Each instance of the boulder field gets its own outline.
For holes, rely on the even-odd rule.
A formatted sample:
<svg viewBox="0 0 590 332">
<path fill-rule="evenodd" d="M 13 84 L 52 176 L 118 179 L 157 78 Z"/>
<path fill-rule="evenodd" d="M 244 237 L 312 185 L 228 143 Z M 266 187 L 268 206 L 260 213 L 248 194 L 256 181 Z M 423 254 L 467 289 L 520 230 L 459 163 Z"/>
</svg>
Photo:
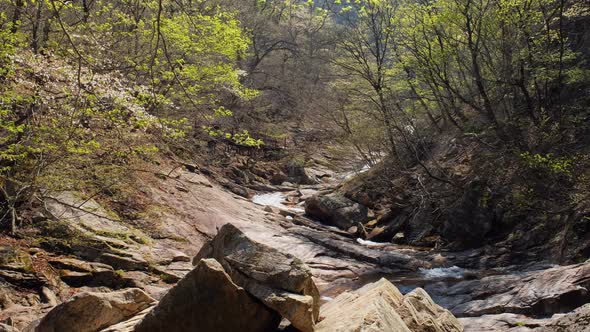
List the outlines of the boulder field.
<svg viewBox="0 0 590 332">
<path fill-rule="evenodd" d="M 83 200 L 73 192 L 54 195 L 46 204 L 54 218 L 38 221 L 39 242 L 29 245 L 14 243 L 0 248 L 0 331 L 69 331 L 63 326 L 71 326 L 76 331 L 189 331 L 199 327 L 198 331 L 259 331 L 310 331 L 433 331 L 462 325 L 465 331 L 583 331 L 590 315 L 584 304 L 590 302 L 590 262 L 555 267 L 543 262 L 510 266 L 496 263 L 518 261 L 522 256 L 507 257 L 511 248 L 489 246 L 461 251 L 434 250 L 392 243 L 387 239 L 399 232 L 399 225 L 418 231 L 404 216 L 403 211 L 388 214 L 369 210 L 368 237 L 364 240 L 345 226 L 341 229 L 310 220 L 287 203 L 301 205 L 315 196 L 331 196 L 333 191 L 311 186 L 277 192 L 286 202 L 281 206 L 260 206 L 222 190 L 204 176 L 177 169 L 174 181 L 155 180 L 157 185 L 146 183 L 150 201 L 158 202 L 167 209 L 154 209 L 160 216 L 157 227 L 120 222 L 95 199 Z M 342 215 L 356 209 L 349 199 L 334 198 L 345 203 Z M 356 227 L 367 217 L 362 214 L 351 213 Z M 445 271 L 458 271 L 456 276 L 445 276 Z M 82 206 L 83 212 L 70 206 Z"/>
<path fill-rule="evenodd" d="M 297 258 L 252 240 L 236 227 L 226 223 L 217 234 L 194 258 L 195 267 L 158 301 L 136 288 L 107 293 L 82 292 L 49 311 L 43 318 L 27 327 L 24 331 L 57 332 L 134 331 L 138 332 L 159 331 L 173 332 L 188 331 L 212 332 L 225 331 L 300 331 L 304 332 L 321 331 L 386 331 L 447 332 L 464 331 L 461 323 L 447 310 L 435 304 L 424 290 L 417 289 L 403 296 L 394 285 L 385 279 L 369 284 L 355 291 L 345 292 L 320 307 L 320 297 L 309 267 Z"/>
<path fill-rule="evenodd" d="M 257 241 L 232 224 L 226 224 L 219 229 L 217 235 L 202 247 L 193 259 L 193 268 L 170 289 L 160 296 L 151 296 L 133 285 L 114 292 L 100 287 L 82 291 L 60 304 L 55 301 L 51 310 L 20 331 L 108 332 L 159 331 L 173 332 L 188 331 L 341 331 L 407 331 L 430 332 L 473 331 L 481 332 L 504 331 L 518 332 L 523 331 L 584 331 L 590 324 L 589 297 L 590 263 L 539 269 L 525 272 L 489 276 L 478 279 L 448 283 L 444 281 L 429 283 L 424 288 L 416 287 L 404 294 L 386 278 L 361 283 L 361 287 L 348 287 L 334 298 L 321 297 L 311 268 L 303 261 L 283 250 L 279 250 Z M 104 273 L 113 277 L 113 272 L 100 264 L 93 265 L 70 259 L 51 262 L 54 267 L 94 275 Z M 2 323 L 0 331 L 19 331 L 15 327 Z"/>
</svg>

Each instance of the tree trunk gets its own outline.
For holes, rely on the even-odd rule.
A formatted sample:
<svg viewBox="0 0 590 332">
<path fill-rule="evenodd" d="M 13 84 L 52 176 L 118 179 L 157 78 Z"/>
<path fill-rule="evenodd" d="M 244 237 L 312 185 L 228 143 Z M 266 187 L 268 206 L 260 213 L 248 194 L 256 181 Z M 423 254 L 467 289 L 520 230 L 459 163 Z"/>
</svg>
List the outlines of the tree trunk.
<svg viewBox="0 0 590 332">
<path fill-rule="evenodd" d="M 34 53 L 37 54 L 40 48 L 39 37 L 39 29 L 40 29 L 43 10 L 43 1 L 39 1 L 37 5 L 35 18 L 32 23 L 31 40 L 31 47 Z"/>
<path fill-rule="evenodd" d="M 15 34 L 18 30 L 19 21 L 20 21 L 22 15 L 22 11 L 24 6 L 24 0 L 17 0 L 15 4 L 14 13 L 13 12 L 12 23 L 11 32 Z"/>
</svg>

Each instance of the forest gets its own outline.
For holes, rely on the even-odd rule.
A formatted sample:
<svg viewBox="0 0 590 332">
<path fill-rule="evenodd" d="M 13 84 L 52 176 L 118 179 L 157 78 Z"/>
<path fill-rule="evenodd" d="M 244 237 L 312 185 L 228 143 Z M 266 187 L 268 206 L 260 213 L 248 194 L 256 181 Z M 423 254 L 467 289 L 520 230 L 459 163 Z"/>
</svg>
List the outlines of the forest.
<svg viewBox="0 0 590 332">
<path fill-rule="evenodd" d="M 590 2 L 581 0 L 0 0 L 0 331 L 413 331 L 417 332 L 492 331 L 585 331 L 590 325 L 590 127 Z M 100 308 L 91 314 L 84 307 Z"/>
</svg>

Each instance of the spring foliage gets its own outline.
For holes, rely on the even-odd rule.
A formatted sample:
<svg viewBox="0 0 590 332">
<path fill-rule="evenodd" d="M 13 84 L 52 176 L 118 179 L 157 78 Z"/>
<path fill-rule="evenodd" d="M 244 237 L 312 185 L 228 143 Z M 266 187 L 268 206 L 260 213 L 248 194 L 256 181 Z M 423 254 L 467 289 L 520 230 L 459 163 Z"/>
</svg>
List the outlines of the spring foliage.
<svg viewBox="0 0 590 332">
<path fill-rule="evenodd" d="M 250 42 L 234 14 L 206 1 L 111 1 L 1 0 L 0 5 L 0 185 L 0 220 L 14 224 L 18 206 L 26 202 L 40 190 L 57 190 L 116 191 L 116 187 L 124 187 L 127 180 L 126 174 L 135 160 L 150 159 L 164 143 L 174 139 L 182 139 L 190 130 L 201 130 L 201 126 L 213 122 L 219 117 L 231 116 L 231 111 L 223 112 L 222 97 L 227 95 L 246 100 L 255 97 L 257 92 L 242 86 L 237 61 L 246 55 Z M 240 144 L 259 143 L 246 132 L 236 135 Z"/>
</svg>

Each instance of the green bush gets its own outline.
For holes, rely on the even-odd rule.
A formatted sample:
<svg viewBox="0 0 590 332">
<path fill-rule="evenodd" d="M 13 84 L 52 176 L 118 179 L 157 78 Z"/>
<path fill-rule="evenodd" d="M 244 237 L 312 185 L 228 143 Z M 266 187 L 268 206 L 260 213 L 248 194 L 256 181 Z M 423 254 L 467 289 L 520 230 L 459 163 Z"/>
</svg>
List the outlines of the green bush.
<svg viewBox="0 0 590 332">
<path fill-rule="evenodd" d="M 545 171 L 555 175 L 560 175 L 571 176 L 571 168 L 573 164 L 575 158 L 571 157 L 557 157 L 550 153 L 544 155 L 538 154 L 533 154 L 529 152 L 524 152 L 519 155 L 522 160 L 527 167 L 534 169 Z"/>
</svg>

